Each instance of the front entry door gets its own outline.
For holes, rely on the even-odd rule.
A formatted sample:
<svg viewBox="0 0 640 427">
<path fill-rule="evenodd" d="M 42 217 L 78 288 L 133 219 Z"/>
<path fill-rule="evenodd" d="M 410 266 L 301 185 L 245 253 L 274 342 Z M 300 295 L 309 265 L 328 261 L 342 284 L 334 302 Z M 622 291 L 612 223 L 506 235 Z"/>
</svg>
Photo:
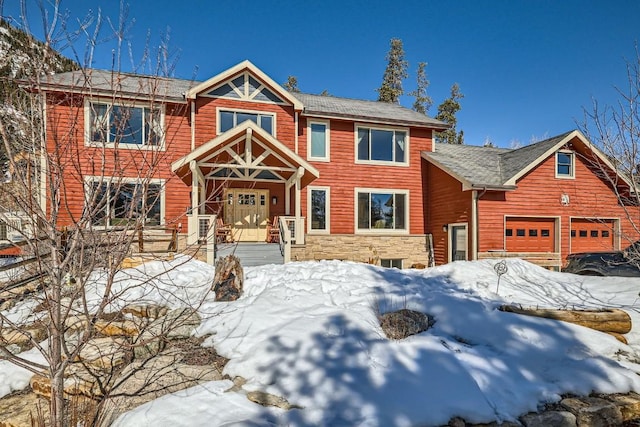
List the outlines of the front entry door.
<svg viewBox="0 0 640 427">
<path fill-rule="evenodd" d="M 235 241 L 264 241 L 266 238 L 266 231 L 267 221 L 269 217 L 268 206 L 269 194 L 269 190 L 241 189 L 227 189 L 225 199 L 225 223 L 231 223 L 233 230 L 233 236 Z"/>
</svg>

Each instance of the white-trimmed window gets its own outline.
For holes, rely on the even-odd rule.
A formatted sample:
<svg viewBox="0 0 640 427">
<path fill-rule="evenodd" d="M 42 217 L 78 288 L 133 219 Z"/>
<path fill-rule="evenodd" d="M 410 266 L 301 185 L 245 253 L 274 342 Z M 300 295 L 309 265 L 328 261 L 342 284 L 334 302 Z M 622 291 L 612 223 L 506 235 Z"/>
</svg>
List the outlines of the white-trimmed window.
<svg viewBox="0 0 640 427">
<path fill-rule="evenodd" d="M 408 231 L 408 191 L 402 190 L 356 189 L 356 217 L 357 231 L 370 231 L 374 232 L 397 231 Z"/>
<path fill-rule="evenodd" d="M 218 112 L 218 134 L 225 132 L 243 123 L 248 120 L 252 121 L 271 135 L 275 135 L 275 118 L 274 114 L 254 111 L 233 110 L 219 109 Z"/>
<path fill-rule="evenodd" d="M 126 226 L 141 220 L 146 225 L 153 226 L 162 224 L 164 215 L 164 180 L 152 180 L 148 182 L 141 182 L 134 179 L 117 182 L 90 178 L 85 186 L 87 207 L 92 218 L 92 225 L 117 226 Z"/>
<path fill-rule="evenodd" d="M 558 151 L 556 154 L 556 178 L 575 178 L 575 154 L 570 151 Z"/>
<path fill-rule="evenodd" d="M 122 148 L 129 147 L 162 147 L 164 139 L 164 116 L 163 109 L 159 106 L 153 108 L 147 105 L 114 104 L 105 102 L 94 102 L 86 100 L 85 104 L 86 140 L 88 144 L 98 144 L 117 145 Z"/>
<path fill-rule="evenodd" d="M 7 226 L 6 222 L 0 220 L 0 240 L 6 240 L 8 239 Z"/>
<path fill-rule="evenodd" d="M 330 187 L 308 187 L 308 232 L 328 233 L 330 229 Z"/>
<path fill-rule="evenodd" d="M 330 129 L 329 122 L 325 121 L 309 121 L 307 130 L 308 138 L 308 159 L 316 161 L 330 161 Z"/>
<path fill-rule="evenodd" d="M 407 130 L 403 130 L 383 128 L 377 128 L 358 126 L 356 128 L 356 162 L 363 163 L 375 163 L 408 164 L 408 134 Z"/>
<path fill-rule="evenodd" d="M 380 259 L 380 263 L 382 267 L 389 268 L 403 269 L 403 259 Z"/>
</svg>

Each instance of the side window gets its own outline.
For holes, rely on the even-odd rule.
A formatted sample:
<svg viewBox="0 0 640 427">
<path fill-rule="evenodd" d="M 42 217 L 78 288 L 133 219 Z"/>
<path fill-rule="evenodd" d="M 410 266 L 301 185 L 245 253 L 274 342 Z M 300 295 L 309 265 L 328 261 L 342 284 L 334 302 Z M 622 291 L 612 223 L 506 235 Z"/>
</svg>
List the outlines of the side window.
<svg viewBox="0 0 640 427">
<path fill-rule="evenodd" d="M 329 231 L 329 187 L 309 187 L 309 201 L 308 203 L 309 207 L 308 220 L 309 222 L 308 226 L 310 231 L 325 232 Z"/>
<path fill-rule="evenodd" d="M 574 178 L 575 173 L 574 156 L 574 152 L 568 152 L 560 151 L 556 153 L 556 178 Z"/>
<path fill-rule="evenodd" d="M 328 122 L 309 122 L 308 129 L 308 157 L 310 160 L 323 161 L 329 161 L 330 135 L 329 125 Z"/>
</svg>

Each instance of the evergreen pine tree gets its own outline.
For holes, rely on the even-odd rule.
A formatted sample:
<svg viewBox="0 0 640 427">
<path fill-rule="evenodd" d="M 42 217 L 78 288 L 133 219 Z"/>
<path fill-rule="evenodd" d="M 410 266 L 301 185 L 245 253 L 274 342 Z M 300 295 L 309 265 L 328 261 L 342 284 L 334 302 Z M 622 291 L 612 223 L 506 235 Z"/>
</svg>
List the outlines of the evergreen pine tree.
<svg viewBox="0 0 640 427">
<path fill-rule="evenodd" d="M 407 77 L 408 62 L 404 58 L 404 52 L 402 40 L 397 38 L 392 38 L 390 44 L 390 49 L 386 57 L 388 63 L 383 76 L 383 81 L 381 86 L 377 91 L 379 95 L 378 101 L 393 103 L 399 103 L 400 96 L 404 94 L 402 83 L 403 79 Z"/>
<path fill-rule="evenodd" d="M 430 107 L 432 106 L 433 102 L 432 98 L 427 93 L 427 89 L 430 83 L 427 78 L 425 69 L 427 64 L 426 62 L 421 62 L 418 64 L 417 77 L 417 86 L 415 90 L 409 93 L 409 95 L 415 97 L 412 109 L 423 114 L 427 114 Z"/>
<path fill-rule="evenodd" d="M 457 132 L 456 127 L 457 123 L 456 114 L 461 108 L 459 100 L 465 96 L 460 91 L 458 84 L 454 83 L 451 88 L 451 92 L 450 97 L 444 100 L 438 107 L 438 112 L 435 118 L 449 124 L 451 127 L 447 130 L 435 133 L 435 138 L 437 143 L 464 144 L 464 135 L 463 131 Z"/>
<path fill-rule="evenodd" d="M 291 75 L 287 77 L 287 81 L 283 84 L 283 86 L 287 91 L 292 92 L 300 92 L 299 88 L 298 87 L 298 82 L 296 77 Z"/>
</svg>

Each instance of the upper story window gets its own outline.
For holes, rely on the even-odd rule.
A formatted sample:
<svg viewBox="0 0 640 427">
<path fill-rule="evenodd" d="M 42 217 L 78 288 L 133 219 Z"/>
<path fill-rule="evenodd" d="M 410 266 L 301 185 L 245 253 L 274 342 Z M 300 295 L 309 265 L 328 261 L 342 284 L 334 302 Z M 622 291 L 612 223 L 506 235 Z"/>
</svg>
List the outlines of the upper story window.
<svg viewBox="0 0 640 427">
<path fill-rule="evenodd" d="M 329 126 L 328 122 L 318 122 L 314 121 L 309 123 L 308 128 L 308 157 L 310 160 L 323 161 L 329 161 L 330 156 L 329 155 Z"/>
<path fill-rule="evenodd" d="M 408 230 L 408 208 L 407 204 L 408 194 L 407 190 L 356 190 L 357 204 L 357 227 L 358 231 L 373 231 L 380 232 L 385 230 L 394 231 L 404 231 Z"/>
<path fill-rule="evenodd" d="M 407 164 L 407 150 L 408 136 L 406 131 L 390 129 L 384 129 L 361 127 L 357 127 L 357 162 L 390 163 L 394 163 Z"/>
<path fill-rule="evenodd" d="M 219 133 L 222 133 L 239 125 L 248 120 L 252 121 L 271 135 L 275 135 L 274 130 L 275 126 L 274 125 L 275 119 L 273 114 L 257 112 L 223 110 L 219 110 Z"/>
<path fill-rule="evenodd" d="M 561 151 L 556 152 L 556 178 L 575 178 L 575 156 L 573 152 Z"/>
<path fill-rule="evenodd" d="M 163 141 L 163 113 L 160 107 L 151 108 L 147 106 L 135 105 L 122 105 L 99 102 L 87 102 L 85 116 L 89 125 L 87 129 L 87 143 L 116 144 L 122 147 L 138 147 L 149 146 L 154 147 L 161 146 Z"/>
</svg>

